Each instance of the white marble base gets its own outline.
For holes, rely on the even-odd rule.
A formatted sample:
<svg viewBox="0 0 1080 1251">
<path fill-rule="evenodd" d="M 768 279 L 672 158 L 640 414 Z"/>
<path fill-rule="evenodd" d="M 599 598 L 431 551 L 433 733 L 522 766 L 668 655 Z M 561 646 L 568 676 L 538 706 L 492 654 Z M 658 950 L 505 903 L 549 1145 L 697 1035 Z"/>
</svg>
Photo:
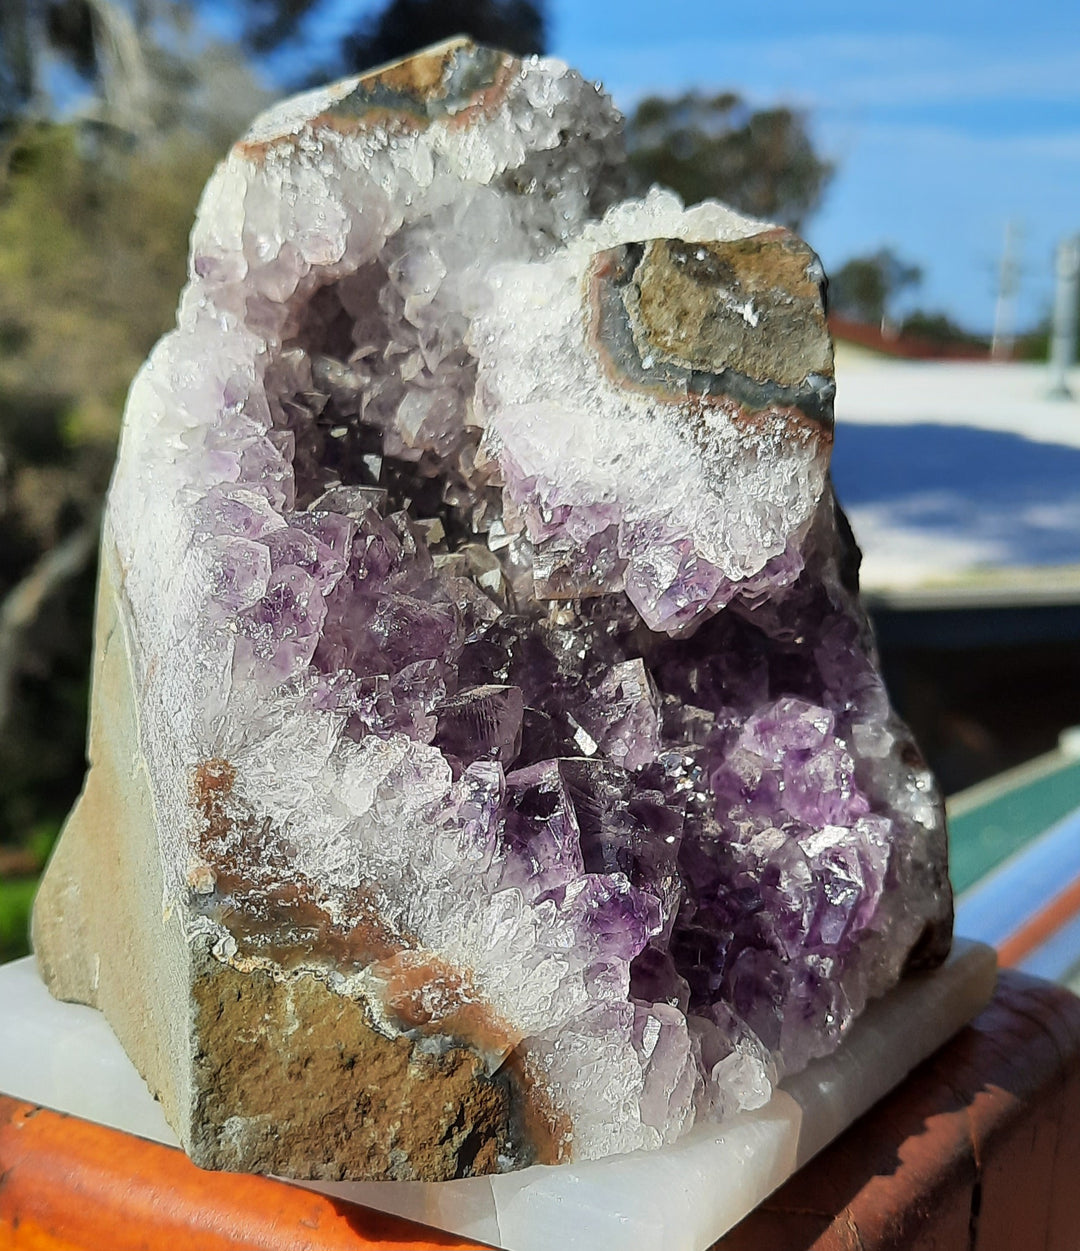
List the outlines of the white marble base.
<svg viewBox="0 0 1080 1251">
<path fill-rule="evenodd" d="M 629 1247 L 661 1251 L 703 1251 L 967 1022 L 990 1000 L 997 966 L 991 948 L 959 940 L 947 964 L 933 974 L 907 980 L 857 1021 L 841 1050 L 787 1082 L 763 1109 L 731 1118 L 721 1126 L 699 1126 L 684 1141 L 664 1149 L 580 1164 L 531 1168 L 518 1173 L 446 1183 L 311 1183 L 311 1188 L 516 1251 L 625 1251 Z M 177 1143 L 156 1104 L 98 1011 L 52 1000 L 29 958 L 0 967 L 0 1091 L 164 1143 Z"/>
</svg>

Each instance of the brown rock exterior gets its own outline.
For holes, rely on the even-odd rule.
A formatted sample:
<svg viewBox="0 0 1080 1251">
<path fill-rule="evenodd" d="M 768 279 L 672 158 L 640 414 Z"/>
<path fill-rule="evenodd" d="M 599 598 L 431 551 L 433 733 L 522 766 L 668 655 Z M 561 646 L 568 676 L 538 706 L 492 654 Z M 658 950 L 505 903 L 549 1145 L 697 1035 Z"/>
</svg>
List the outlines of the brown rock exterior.
<svg viewBox="0 0 1080 1251">
<path fill-rule="evenodd" d="M 832 353 L 818 283 L 811 278 L 816 259 L 805 243 L 782 233 L 722 243 L 694 243 L 665 239 L 649 241 L 636 273 L 638 325 L 634 329 L 640 352 L 693 369 L 716 372 L 727 367 L 761 384 L 798 385 L 811 374 L 832 375 Z"/>
<path fill-rule="evenodd" d="M 823 291 L 824 275 L 819 259 L 808 246 L 785 230 L 777 229 L 742 239 L 711 243 L 658 238 L 605 250 L 592 259 L 586 292 L 590 340 L 608 377 L 621 387 L 643 391 L 673 406 L 697 405 L 699 419 L 713 409 L 730 414 L 738 425 L 749 429 L 783 412 L 789 436 L 819 442 L 826 452 L 832 441 L 831 401 L 835 390 L 832 346 L 826 323 Z M 700 420 L 685 423 L 683 436 L 708 440 Z"/>
<path fill-rule="evenodd" d="M 404 1037 L 388 1039 L 373 1028 L 361 1004 L 337 994 L 310 973 L 279 980 L 259 968 L 243 973 L 203 952 L 192 988 L 194 1000 L 195 1160 L 206 1167 L 335 1180 L 355 1176 L 393 1180 L 432 1180 L 501 1171 L 499 1157 L 518 1158 L 521 1134 L 515 1132 L 514 1092 L 509 1074 L 488 1075 L 482 1058 L 465 1046 L 427 1053 Z"/>
</svg>

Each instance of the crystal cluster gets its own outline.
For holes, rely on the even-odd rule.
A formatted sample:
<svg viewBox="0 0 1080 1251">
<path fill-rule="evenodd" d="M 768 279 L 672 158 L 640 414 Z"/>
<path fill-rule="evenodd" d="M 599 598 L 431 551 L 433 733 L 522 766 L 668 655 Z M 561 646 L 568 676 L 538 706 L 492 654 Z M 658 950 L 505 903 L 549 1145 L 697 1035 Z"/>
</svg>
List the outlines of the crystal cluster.
<svg viewBox="0 0 1080 1251">
<path fill-rule="evenodd" d="M 286 102 L 259 121 L 212 178 L 200 208 L 177 329 L 160 342 L 133 387 L 109 513 L 132 644 L 140 740 L 157 822 L 166 903 L 221 964 L 284 987 L 311 978 L 360 1009 L 374 1033 L 428 1056 L 468 1048 L 485 1080 L 503 1081 L 513 1113 L 496 1151 L 472 1147 L 435 1166 L 399 1149 L 359 1164 L 329 1139 L 311 1174 L 442 1177 L 661 1146 L 703 1120 L 766 1102 L 776 1081 L 837 1046 L 853 1018 L 910 964 L 941 959 L 951 929 L 942 810 L 933 781 L 888 702 L 857 593 L 857 554 L 828 484 L 833 379 L 818 259 L 794 236 L 710 202 L 687 210 L 668 192 L 620 202 L 620 119 L 602 93 L 555 60 L 524 60 L 457 41 L 375 74 Z M 210 1162 L 304 1172 L 265 1145 L 288 1134 L 285 1094 L 277 1127 L 224 1115 Z"/>
</svg>

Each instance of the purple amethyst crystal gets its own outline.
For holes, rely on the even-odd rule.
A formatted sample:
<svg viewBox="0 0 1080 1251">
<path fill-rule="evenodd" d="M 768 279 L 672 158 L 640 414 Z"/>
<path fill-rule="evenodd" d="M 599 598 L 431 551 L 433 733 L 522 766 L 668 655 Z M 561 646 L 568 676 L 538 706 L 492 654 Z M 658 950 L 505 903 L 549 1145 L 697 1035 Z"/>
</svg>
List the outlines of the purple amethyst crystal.
<svg viewBox="0 0 1080 1251">
<path fill-rule="evenodd" d="M 447 700 L 436 708 L 437 730 L 434 742 L 446 755 L 469 761 L 484 758 L 498 759 L 504 766 L 512 763 L 520 753 L 524 705 L 522 691 L 516 686 L 493 686 L 474 687 Z"/>
<path fill-rule="evenodd" d="M 776 1081 L 838 1045 L 854 1018 L 908 968 L 944 957 L 951 921 L 942 809 L 933 781 L 887 698 L 856 584 L 857 557 L 828 483 L 834 385 L 818 258 L 793 235 L 710 203 L 686 210 L 667 192 L 617 204 L 620 123 L 604 96 L 564 67 L 458 43 L 268 114 L 214 177 L 193 235 L 193 267 L 176 331 L 162 342 L 134 388 L 107 531 L 120 556 L 168 900 L 187 909 L 189 941 L 212 943 L 212 966 L 361 1004 L 367 1031 L 429 1060 L 464 1053 L 510 1110 L 438 1160 L 422 1144 L 363 1156 L 328 1112 L 338 1174 L 443 1177 L 662 1145 L 704 1119 L 766 1102 Z M 203 1162 L 304 1173 L 304 1155 L 283 1119 L 233 1134 L 226 1107 L 199 1127 Z"/>
</svg>

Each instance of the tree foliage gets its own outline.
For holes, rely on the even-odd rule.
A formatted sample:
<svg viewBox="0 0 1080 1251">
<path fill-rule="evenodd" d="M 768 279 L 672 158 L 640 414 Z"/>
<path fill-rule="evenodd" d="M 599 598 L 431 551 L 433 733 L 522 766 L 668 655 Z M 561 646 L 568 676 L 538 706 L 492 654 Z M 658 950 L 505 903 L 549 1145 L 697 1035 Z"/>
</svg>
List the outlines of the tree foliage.
<svg viewBox="0 0 1080 1251">
<path fill-rule="evenodd" d="M 802 114 L 783 107 L 755 111 L 733 92 L 709 95 L 694 90 L 673 99 L 651 96 L 641 102 L 627 121 L 627 144 L 631 170 L 640 191 L 655 183 L 674 189 L 687 204 L 716 197 L 749 215 L 779 222 L 797 230 L 819 204 L 834 167 L 815 152 Z"/>
<path fill-rule="evenodd" d="M 93 588 L 93 534 L 111 467 L 123 401 L 132 376 L 157 338 L 170 326 L 185 275 L 187 240 L 198 195 L 226 141 L 261 99 L 243 62 L 210 41 L 198 40 L 203 56 L 191 56 L 184 24 L 138 24 L 134 14 L 101 0 L 36 5 L 27 0 L 30 65 L 17 96 L 0 161 L 0 529 L 5 537 L 0 549 L 0 842 L 55 827 L 81 785 Z M 83 79 L 72 122 L 49 121 L 40 65 L 45 49 Z M 158 18 L 170 16 L 172 6 L 157 6 Z"/>
<path fill-rule="evenodd" d="M 64 112 L 72 112 L 84 123 L 114 133 L 109 137 L 124 143 L 151 144 L 180 130 L 193 131 L 222 148 L 268 99 L 238 47 L 210 37 L 183 0 L 0 0 L 0 128 L 12 129 L 28 115 L 41 119 L 56 115 L 56 105 L 50 98 L 50 77 L 63 67 Z"/>
<path fill-rule="evenodd" d="M 315 69 L 302 77 L 310 86 L 348 73 L 358 73 L 457 35 L 468 35 L 479 42 L 506 49 L 519 55 L 539 54 L 546 50 L 547 24 L 543 0 L 392 0 L 382 8 L 363 16 L 348 28 L 337 46 L 327 49 Z M 240 19 L 243 46 L 256 56 L 291 49 L 305 50 L 305 23 L 320 6 L 320 0 L 233 0 L 233 7 Z"/>
<path fill-rule="evenodd" d="M 13 142 L 5 180 L 0 191 L 0 533 L 0 602 L 31 576 L 45 554 L 81 527 L 94 524 L 111 468 L 123 399 L 133 374 L 158 336 L 170 326 L 185 273 L 186 243 L 199 190 L 213 166 L 217 151 L 193 136 L 174 136 L 149 155 L 136 151 L 103 153 L 76 124 L 26 123 Z M 82 774 L 93 572 L 91 563 L 57 590 L 27 632 L 3 638 L 0 743 L 0 841 L 57 822 L 78 791 Z"/>
<path fill-rule="evenodd" d="M 5 0 L 0 5 L 0 127 L 10 126 L 33 94 L 35 79 L 29 5 L 21 0 Z"/>
<path fill-rule="evenodd" d="M 1017 337 L 1014 355 L 1019 359 L 1035 361 L 1047 361 L 1050 355 L 1053 326 L 1052 313 L 1047 309 L 1035 327 L 1028 333 Z M 1077 294 L 1076 338 L 1073 351 L 1073 359 L 1080 362 L 1080 290 Z"/>
<path fill-rule="evenodd" d="M 258 54 L 269 52 L 293 40 L 298 36 L 305 18 L 318 4 L 319 0 L 241 0 L 240 4 L 242 23 L 242 42 L 248 51 Z"/>
<path fill-rule="evenodd" d="M 870 255 L 850 259 L 829 277 L 829 305 L 831 310 L 867 324 L 883 325 L 887 323 L 896 297 L 902 292 L 918 285 L 922 279 L 922 268 L 898 257 L 892 249 L 885 247 Z"/>
<path fill-rule="evenodd" d="M 987 339 L 964 328 L 945 312 L 921 309 L 915 309 L 905 315 L 899 327 L 900 334 L 924 340 L 930 343 L 944 347 L 967 348 L 979 350 L 988 350 L 989 346 Z"/>
<path fill-rule="evenodd" d="M 347 70 L 359 72 L 384 62 L 395 60 L 424 47 L 456 35 L 469 35 L 479 42 L 499 47 L 522 56 L 544 53 L 546 45 L 546 22 L 543 8 L 534 0 L 392 0 L 388 6 L 346 38 L 342 49 Z"/>
<path fill-rule="evenodd" d="M 42 91 L 42 64 L 48 55 L 63 64 L 76 76 L 90 81 L 100 68 L 98 50 L 99 31 L 95 29 L 95 6 L 92 0 L 4 0 L 0 5 L 0 122 L 9 125 Z"/>
</svg>

